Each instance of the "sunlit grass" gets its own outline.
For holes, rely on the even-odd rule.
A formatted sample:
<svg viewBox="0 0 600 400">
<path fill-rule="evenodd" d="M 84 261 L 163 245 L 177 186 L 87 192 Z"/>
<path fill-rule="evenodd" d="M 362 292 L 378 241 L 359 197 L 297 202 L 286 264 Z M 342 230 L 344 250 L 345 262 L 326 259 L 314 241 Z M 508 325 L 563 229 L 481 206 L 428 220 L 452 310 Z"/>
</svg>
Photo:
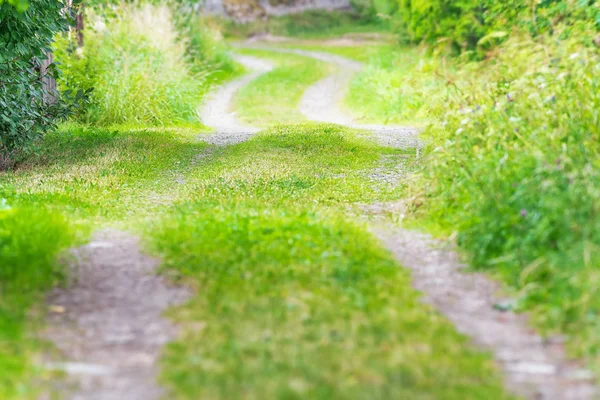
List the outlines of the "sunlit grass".
<svg viewBox="0 0 600 400">
<path fill-rule="evenodd" d="M 305 119 L 298 109 L 298 105 L 306 88 L 328 74 L 333 69 L 326 63 L 305 57 L 268 51 L 245 49 L 238 49 L 240 53 L 269 59 L 275 63 L 275 68 L 270 72 L 263 75 L 240 90 L 234 101 L 234 107 L 240 120 L 256 126 L 269 126 L 279 123 L 291 123 L 300 122 Z"/>
<path fill-rule="evenodd" d="M 474 398 L 506 398 L 491 359 L 472 349 L 439 314 L 420 303 L 418 293 L 411 288 L 409 276 L 377 242 L 364 225 L 345 214 L 349 205 L 401 196 L 397 189 L 378 192 L 365 173 L 377 165 L 380 155 L 390 151 L 358 138 L 345 128 L 322 126 L 282 127 L 265 132 L 249 142 L 226 148 L 206 159 L 204 167 L 191 176 L 184 199 L 149 226 L 152 244 L 163 258 L 169 275 L 183 279 L 198 290 L 193 300 L 173 314 L 187 331 L 182 340 L 169 346 L 163 363 L 163 379 L 176 399 L 213 398 L 428 398 L 451 399 Z"/>
<path fill-rule="evenodd" d="M 355 204 L 395 199 L 402 195 L 401 189 L 375 186 L 368 176 L 382 155 L 403 152 L 381 147 L 337 126 L 311 125 L 277 128 L 241 144 L 219 149 L 198 141 L 195 131 L 187 129 L 151 130 L 120 128 L 104 129 L 69 126 L 47 138 L 39 157 L 30 159 L 16 171 L 0 174 L 0 195 L 14 209 L 28 214 L 27 225 L 6 222 L 23 234 L 22 239 L 2 243 L 1 261 L 16 260 L 27 265 L 30 255 L 41 263 L 38 268 L 22 269 L 22 280 L 36 272 L 45 284 L 35 288 L 35 296 L 2 297 L 3 305 L 19 314 L 4 321 L 4 345 L 11 350 L 0 358 L 3 369 L 0 392 L 6 399 L 35 398 L 30 378 L 38 379 L 35 388 L 43 388 L 31 356 L 41 343 L 24 338 L 25 316 L 44 289 L 59 281 L 63 270 L 53 261 L 60 250 L 84 241 L 91 231 L 112 225 L 141 236 L 152 252 L 163 257 L 163 270 L 197 289 L 192 303 L 171 313 L 184 327 L 186 337 L 166 349 L 162 378 L 176 398 L 286 397 L 349 398 L 386 398 L 399 396 L 445 398 L 505 398 L 491 358 L 473 349 L 440 315 L 420 303 L 407 274 L 377 242 L 363 225 L 345 211 Z M 33 240 L 30 246 L 14 245 Z M 51 235 L 57 242 L 44 240 Z"/>
</svg>

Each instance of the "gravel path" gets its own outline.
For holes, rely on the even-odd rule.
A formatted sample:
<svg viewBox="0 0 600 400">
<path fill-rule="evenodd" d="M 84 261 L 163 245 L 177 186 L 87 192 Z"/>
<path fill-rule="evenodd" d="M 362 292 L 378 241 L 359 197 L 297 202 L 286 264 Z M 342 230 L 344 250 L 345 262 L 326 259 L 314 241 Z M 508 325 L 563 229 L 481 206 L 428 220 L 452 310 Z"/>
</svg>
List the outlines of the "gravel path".
<svg viewBox="0 0 600 400">
<path fill-rule="evenodd" d="M 47 364 L 48 368 L 65 370 L 77 389 L 73 391 L 66 386 L 61 389 L 67 399 L 106 400 L 112 399 L 145 400 L 158 399 L 163 392 L 155 382 L 156 362 L 162 346 L 176 336 L 176 329 L 160 315 L 167 308 L 185 301 L 190 294 L 184 289 L 172 287 L 154 273 L 159 262 L 141 253 L 137 239 L 125 233 L 114 231 L 105 231 L 97 234 L 91 243 L 73 250 L 75 280 L 69 288 L 55 290 L 48 299 L 53 311 L 46 336 L 55 343 L 64 356 L 65 362 Z M 454 323 L 459 331 L 471 337 L 475 343 L 491 351 L 504 373 L 508 388 L 529 399 L 558 400 L 584 400 L 597 398 L 591 374 L 577 364 L 566 359 L 560 340 L 544 340 L 529 329 L 525 316 L 496 310 L 498 285 L 481 274 L 466 274 L 454 250 L 440 248 L 439 243 L 425 235 L 381 223 L 373 224 L 373 231 L 403 265 L 412 271 L 414 286 L 424 293 L 424 300 L 434 306 Z M 405 127 L 360 125 L 343 113 L 339 105 L 353 76 L 362 67 L 360 63 L 327 53 L 301 50 L 277 49 L 335 64 L 339 71 L 308 88 L 301 102 L 300 109 L 309 120 L 334 123 L 367 130 L 384 145 L 402 148 L 420 147 L 415 129 Z M 250 70 L 249 74 L 226 85 L 209 98 L 200 113 L 203 122 L 215 129 L 215 133 L 203 137 L 208 143 L 219 145 L 233 144 L 246 140 L 259 130 L 242 125 L 229 108 L 236 91 L 274 67 L 269 63 L 253 57 L 238 56 L 236 60 Z M 399 204 L 374 204 L 365 207 L 365 214 L 374 215 L 403 212 Z M 385 184 L 397 184 L 397 174 L 379 171 Z M 401 166 L 404 162 L 393 163 Z"/>
<path fill-rule="evenodd" d="M 242 124 L 236 117 L 235 113 L 231 111 L 231 104 L 236 93 L 242 88 L 258 77 L 272 70 L 273 66 L 270 62 L 257 58 L 248 56 L 236 55 L 235 60 L 246 68 L 250 72 L 238 79 L 232 81 L 222 87 L 213 94 L 209 96 L 199 113 L 201 121 L 207 126 L 212 128 L 216 132 L 208 136 L 202 136 L 201 139 L 206 141 L 211 144 L 220 145 L 226 145 L 238 143 L 248 139 L 254 134 L 259 131 L 259 129 Z"/>
<path fill-rule="evenodd" d="M 491 280 L 483 274 L 465 273 L 456 253 L 451 249 L 440 249 L 440 244 L 427 235 L 380 223 L 373 227 L 373 231 L 401 263 L 412 271 L 414 286 L 424 294 L 424 300 L 436 308 L 456 325 L 457 330 L 470 337 L 478 345 L 492 352 L 498 365 L 503 371 L 508 389 L 525 398 L 535 400 L 591 400 L 597 398 L 592 374 L 577 363 L 568 360 L 561 341 L 556 339 L 544 340 L 530 328 L 525 315 L 499 311 L 494 307 L 502 300 L 495 296 L 500 288 L 498 283 Z M 418 131 L 408 127 L 365 125 L 357 123 L 340 108 L 353 76 L 362 69 L 362 64 L 337 55 L 313 51 L 267 47 L 251 43 L 252 48 L 263 48 L 280 52 L 297 54 L 333 64 L 337 67 L 337 72 L 319 81 L 306 90 L 299 107 L 308 120 L 339 124 L 369 131 L 383 145 L 399 148 L 419 148 Z M 399 176 L 406 176 L 406 163 L 401 161 L 387 171 L 377 170 L 374 179 L 384 184 L 397 184 Z M 374 204 L 364 208 L 367 214 L 402 213 L 402 206 L 397 204 Z"/>
<path fill-rule="evenodd" d="M 127 233 L 116 231 L 103 231 L 96 234 L 91 242 L 72 251 L 73 259 L 71 266 L 73 281 L 68 288 L 53 290 L 48 299 L 51 309 L 46 336 L 53 341 L 61 353 L 63 361 L 48 363 L 46 368 L 64 370 L 67 375 L 67 383 L 58 389 L 63 398 L 77 400 L 152 400 L 161 398 L 162 390 L 155 382 L 156 363 L 163 345 L 175 338 L 177 332 L 168 320 L 162 317 L 164 309 L 183 303 L 190 294 L 186 289 L 171 286 L 155 273 L 160 261 L 141 253 L 138 240 Z"/>
<path fill-rule="evenodd" d="M 422 145 L 417 136 L 419 131 L 414 128 L 403 126 L 364 124 L 359 123 L 340 107 L 346 95 L 353 77 L 362 70 L 364 64 L 347 58 L 326 52 L 307 50 L 281 48 L 265 45 L 258 42 L 250 41 L 237 45 L 241 47 L 267 50 L 304 56 L 335 65 L 338 71 L 317 82 L 306 90 L 299 104 L 299 109 L 307 120 L 328 123 L 333 123 L 367 131 L 381 144 L 392 147 L 413 148 L 418 148 Z"/>
<path fill-rule="evenodd" d="M 592 374 L 577 363 L 568 361 L 565 355 L 563 343 L 558 338 L 544 340 L 530 328 L 525 315 L 500 311 L 494 306 L 508 300 L 499 298 L 500 285 L 481 274 L 464 272 L 465 265 L 461 264 L 455 252 L 432 239 L 427 235 L 387 226 L 378 226 L 373 229 L 375 233 L 403 265 L 411 270 L 414 287 L 424 293 L 424 300 L 444 314 L 460 332 L 472 338 L 476 344 L 493 352 L 496 362 L 503 370 L 507 388 L 528 399 L 551 400 L 580 400 L 596 398 Z"/>
</svg>

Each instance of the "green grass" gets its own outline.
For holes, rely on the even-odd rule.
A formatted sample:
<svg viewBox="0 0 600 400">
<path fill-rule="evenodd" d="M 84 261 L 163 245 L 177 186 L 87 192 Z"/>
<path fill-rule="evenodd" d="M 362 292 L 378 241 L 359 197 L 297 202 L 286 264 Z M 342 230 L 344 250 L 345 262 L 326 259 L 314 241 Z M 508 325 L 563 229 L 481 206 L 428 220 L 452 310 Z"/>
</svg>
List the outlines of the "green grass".
<svg viewBox="0 0 600 400">
<path fill-rule="evenodd" d="M 168 126 L 186 124 L 199 124 L 197 109 L 203 97 L 213 85 L 234 76 L 239 70 L 229 56 L 220 35 L 208 26 L 200 17 L 181 15 L 165 5 L 123 5 L 113 14 L 102 13 L 98 15 L 94 9 L 89 13 L 85 33 L 85 47 L 73 51 L 74 44 L 68 40 L 69 36 L 59 37 L 55 45 L 55 56 L 64 73 L 59 81 L 60 87 L 74 91 L 93 89 L 89 97 L 89 104 L 77 115 L 82 122 L 105 126 L 135 123 L 148 126 Z"/>
<path fill-rule="evenodd" d="M 326 41 L 319 43 L 312 41 L 293 40 L 295 41 L 277 43 L 277 47 L 294 48 L 330 53 L 342 56 L 347 58 L 366 63 L 371 62 L 376 62 L 378 58 L 387 57 L 390 53 L 398 51 L 397 45 L 389 43 L 375 41 L 371 42 L 367 41 L 362 42 L 359 40 L 351 44 L 341 45 L 334 41 L 330 43 Z"/>
<path fill-rule="evenodd" d="M 42 371 L 34 363 L 35 353 L 43 349 L 43 345 L 31 335 L 31 331 L 35 331 L 41 324 L 40 315 L 33 307 L 43 300 L 44 292 L 60 281 L 64 273 L 57 259 L 58 253 L 73 241 L 73 233 L 66 221 L 60 215 L 31 207 L 10 208 L 5 204 L 0 211 L 0 395 L 1 399 L 34 399 L 39 395 L 37 388 L 29 383 L 43 375 Z"/>
<path fill-rule="evenodd" d="M 367 176 L 383 154 L 404 154 L 358 138 L 353 132 L 335 126 L 278 127 L 242 144 L 213 150 L 199 160 L 208 149 L 191 129 L 151 130 L 125 128 L 102 129 L 67 126 L 45 140 L 40 156 L 23 163 L 17 171 L 0 174 L 0 196 L 18 212 L 28 213 L 26 221 L 5 213 L 0 221 L 0 260 L 31 267 L 11 272 L 16 287 L 25 280 L 35 285 L 23 296 L 4 291 L 1 305 L 15 315 L 0 319 L 3 328 L 1 365 L 0 396 L 7 399 L 35 398 L 46 376 L 32 365 L 33 356 L 44 344 L 27 336 L 38 331 L 26 318 L 32 310 L 44 311 L 35 306 L 44 290 L 60 280 L 62 271 L 55 262 L 58 251 L 82 242 L 91 231 L 111 225 L 141 235 L 152 250 L 164 259 L 164 269 L 197 289 L 195 298 L 186 306 L 171 313 L 185 328 L 186 336 L 166 349 L 162 378 L 176 398 L 299 398 L 385 398 L 403 396 L 414 398 L 506 398 L 490 357 L 476 350 L 437 313 L 420 303 L 418 294 L 411 288 L 409 276 L 373 238 L 364 225 L 344 211 L 359 203 L 395 199 L 402 195 L 401 189 L 374 185 Z M 19 236 L 1 236 L 6 229 L 19 231 Z M 177 177 L 187 181 L 176 185 Z M 45 240 L 51 235 L 57 243 Z"/>
<path fill-rule="evenodd" d="M 420 302 L 418 293 L 411 288 L 409 276 L 376 241 L 361 222 L 347 216 L 344 210 L 353 204 L 398 197 L 397 188 L 374 188 L 365 173 L 376 165 L 381 154 L 399 151 L 382 148 L 356 137 L 352 132 L 336 126 L 281 127 L 265 132 L 249 142 L 223 149 L 206 160 L 205 167 L 190 176 L 186 198 L 150 225 L 151 242 L 165 261 L 164 268 L 194 286 L 198 292 L 191 303 L 172 314 L 187 329 L 184 338 L 168 347 L 163 363 L 163 381 L 168 385 L 174 398 L 415 398 L 458 399 L 467 398 L 506 398 L 491 360 L 468 345 L 441 316 Z"/>
<path fill-rule="evenodd" d="M 234 107 L 240 120 L 255 126 L 269 126 L 279 123 L 289 123 L 300 122 L 305 119 L 297 107 L 306 88 L 328 74 L 332 69 L 328 64 L 306 57 L 261 50 L 239 49 L 240 53 L 269 59 L 275 63 L 275 68 L 247 85 L 238 92 L 234 100 Z"/>
<path fill-rule="evenodd" d="M 46 310 L 42 307 L 44 291 L 61 282 L 65 273 L 63 264 L 58 263 L 58 255 L 67 248 L 83 242 L 93 230 L 108 226 L 131 230 L 173 201 L 172 189 L 175 178 L 193 166 L 191 162 L 207 145 L 196 140 L 197 131 L 189 129 L 158 130 L 117 128 L 109 129 L 87 128 L 72 125 L 62 127 L 58 132 L 48 135 L 39 154 L 20 165 L 16 171 L 0 172 L 0 226 L 0 350 L 0 399 L 36 399 L 48 374 L 33 363 L 38 353 L 46 348 L 43 342 L 35 338 Z"/>
<path fill-rule="evenodd" d="M 459 94 L 434 108 L 444 123 L 433 124 L 426 132 L 436 144 L 436 150 L 430 149 L 428 164 L 423 177 L 429 183 L 416 190 L 419 203 L 426 205 L 421 210 L 443 227 L 458 231 L 458 243 L 469 255 L 474 266 L 497 274 L 515 289 L 515 309 L 531 311 L 533 321 L 545 332 L 568 334 L 571 354 L 587 357 L 596 371 L 600 371 L 600 302 L 597 295 L 600 279 L 600 197 L 598 109 L 600 105 L 597 53 L 575 38 L 558 43 L 553 39 L 531 39 L 514 37 L 498 49 L 495 58 L 483 63 L 461 65 L 456 83 Z"/>
</svg>

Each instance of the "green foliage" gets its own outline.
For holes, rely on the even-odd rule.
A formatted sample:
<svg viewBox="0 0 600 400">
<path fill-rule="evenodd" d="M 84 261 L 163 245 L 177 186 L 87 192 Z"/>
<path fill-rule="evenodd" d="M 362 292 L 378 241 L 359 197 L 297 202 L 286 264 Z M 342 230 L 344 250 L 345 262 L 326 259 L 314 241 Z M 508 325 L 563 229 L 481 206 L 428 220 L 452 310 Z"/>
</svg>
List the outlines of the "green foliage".
<svg viewBox="0 0 600 400">
<path fill-rule="evenodd" d="M 0 398 L 5 399 L 33 399 L 39 397 L 41 371 L 34 365 L 31 353 L 33 349 L 39 349 L 39 345 L 28 331 L 38 322 L 39 313 L 33 313 L 32 307 L 43 298 L 44 291 L 51 287 L 62 279 L 64 271 L 57 262 L 57 254 L 72 242 L 71 230 L 65 220 L 55 213 L 50 213 L 31 207 L 13 209 L 0 197 L 0 387 Z M 31 388 L 24 383 L 32 379 L 37 379 L 39 384 Z"/>
<path fill-rule="evenodd" d="M 436 43 L 442 40 L 458 49 L 469 50 L 476 49 L 481 39 L 495 32 L 502 32 L 517 26 L 527 29 L 532 35 L 553 31 L 556 24 L 560 23 L 574 25 L 580 22 L 591 22 L 600 28 L 600 5 L 594 0 L 569 1 L 557 0 L 543 0 L 539 1 L 519 0 L 502 1 L 490 0 L 463 0 L 459 1 L 441 0 L 400 0 L 395 22 L 405 41 Z"/>
<path fill-rule="evenodd" d="M 311 10 L 301 13 L 269 18 L 266 22 L 261 20 L 245 23 L 229 23 L 224 26 L 227 36 L 244 37 L 267 33 L 275 35 L 309 38 L 316 38 L 340 36 L 347 33 L 364 32 L 388 31 L 388 22 L 373 18 L 369 15 L 365 16 L 358 12 Z"/>
<path fill-rule="evenodd" d="M 203 17 L 195 12 L 185 12 L 181 10 L 175 14 L 175 18 L 177 29 L 180 33 L 179 40 L 186 44 L 186 60 L 192 71 L 199 74 L 209 74 L 208 78 L 218 80 L 224 77 L 230 76 L 239 72 L 237 67 L 228 53 L 228 48 L 221 34 L 221 25 L 217 20 Z"/>
<path fill-rule="evenodd" d="M 600 279 L 600 155 L 600 59 L 597 51 L 581 45 L 579 40 L 512 38 L 497 50 L 497 57 L 487 62 L 459 66 L 457 74 L 449 75 L 455 89 L 448 90 L 445 100 L 433 105 L 432 110 L 440 120 L 426 131 L 433 141 L 424 175 L 415 205 L 424 204 L 428 218 L 459 233 L 458 242 L 471 258 L 474 266 L 498 272 L 519 291 L 517 307 L 533 311 L 537 322 L 547 330 L 559 330 L 570 333 L 572 349 L 593 359 L 598 369 L 600 312 L 598 292 Z"/>
<path fill-rule="evenodd" d="M 59 0 L 40 0 L 27 5 L 22 2 L 0 3 L 0 87 L 0 170 L 6 164 L 13 153 L 22 150 L 31 150 L 36 141 L 44 133 L 53 128 L 57 119 L 67 116 L 68 108 L 64 101 L 60 100 L 55 104 L 47 99 L 58 95 L 43 88 L 43 79 L 57 76 L 57 71 L 53 66 L 43 74 L 38 70 L 41 63 L 47 59 L 54 34 L 68 29 L 68 20 L 63 14 L 64 3 Z"/>
<path fill-rule="evenodd" d="M 122 5 L 114 12 L 99 13 L 92 9 L 88 13 L 84 47 L 76 50 L 68 35 L 59 39 L 56 48 L 56 57 L 64 66 L 65 73 L 60 85 L 66 88 L 77 89 L 93 89 L 91 104 L 80 119 L 102 125 L 128 123 L 167 125 L 182 123 L 198 123 L 196 109 L 213 78 L 208 76 L 220 68 L 222 75 L 231 74 L 234 68 L 217 36 L 207 27 L 191 27 L 185 32 L 178 31 L 172 12 L 167 6 L 155 6 L 147 4 L 143 6 L 133 5 Z M 201 20 L 194 20 L 194 24 L 202 24 Z"/>
</svg>

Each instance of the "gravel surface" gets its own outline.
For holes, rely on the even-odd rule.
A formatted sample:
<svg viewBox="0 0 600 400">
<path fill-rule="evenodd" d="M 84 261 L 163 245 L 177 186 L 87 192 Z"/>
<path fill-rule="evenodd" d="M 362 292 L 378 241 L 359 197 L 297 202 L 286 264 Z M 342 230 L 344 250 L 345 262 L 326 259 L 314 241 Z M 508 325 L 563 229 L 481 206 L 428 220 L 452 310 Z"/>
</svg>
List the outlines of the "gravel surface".
<svg viewBox="0 0 600 400">
<path fill-rule="evenodd" d="M 67 375 L 67 383 L 58 390 L 65 399 L 80 400 L 151 400 L 161 398 L 162 389 L 155 383 L 156 363 L 163 345 L 175 338 L 177 332 L 170 322 L 162 316 L 164 309 L 183 303 L 191 294 L 186 289 L 172 286 L 155 274 L 160 261 L 141 253 L 138 240 L 126 233 L 118 231 L 103 231 L 97 233 L 91 242 L 71 251 L 73 258 L 71 265 L 73 280 L 68 288 L 55 289 L 49 296 L 50 313 L 46 337 L 54 342 L 62 355 L 60 362 L 47 363 L 46 368 L 64 370 Z"/>
<path fill-rule="evenodd" d="M 543 339 L 530 328 L 525 315 L 496 309 L 509 300 L 497 297 L 501 286 L 482 274 L 463 272 L 465 267 L 458 259 L 456 252 L 431 238 L 427 235 L 387 226 L 377 226 L 372 230 L 392 252 L 402 265 L 412 270 L 413 286 L 424 294 L 424 300 L 436 308 L 454 323 L 458 331 L 470 337 L 478 345 L 493 352 L 495 359 L 504 373 L 507 388 L 528 399 L 559 400 L 584 400 L 597 398 L 592 374 L 577 363 L 566 359 L 562 339 Z"/>
<path fill-rule="evenodd" d="M 213 128 L 216 133 L 206 136 L 201 136 L 200 139 L 215 145 L 228 145 L 238 143 L 248 139 L 261 129 L 247 126 L 240 122 L 236 117 L 235 113 L 231 111 L 231 104 L 236 93 L 243 87 L 261 75 L 273 70 L 273 65 L 267 61 L 257 58 L 248 56 L 236 55 L 235 60 L 246 68 L 250 72 L 242 77 L 232 81 L 222 87 L 209 97 L 199 112 L 201 120 L 206 126 Z"/>
</svg>

